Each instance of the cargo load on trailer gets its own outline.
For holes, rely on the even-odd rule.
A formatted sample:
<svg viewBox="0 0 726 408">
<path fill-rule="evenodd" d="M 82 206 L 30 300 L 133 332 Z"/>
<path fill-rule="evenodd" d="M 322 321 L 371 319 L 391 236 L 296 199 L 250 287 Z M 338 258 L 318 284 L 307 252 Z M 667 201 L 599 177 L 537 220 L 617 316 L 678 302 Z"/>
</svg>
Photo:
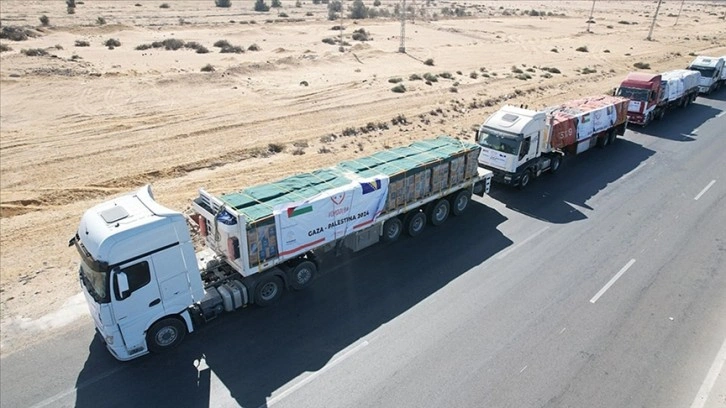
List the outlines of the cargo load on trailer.
<svg viewBox="0 0 726 408">
<path fill-rule="evenodd" d="M 488 118 L 476 133 L 476 141 L 483 148 L 479 157 L 479 165 L 493 172 L 495 181 L 524 188 L 534 178 L 546 171 L 555 172 L 559 169 L 564 154 L 579 154 L 597 145 L 603 147 L 615 141 L 617 135 L 623 135 L 627 122 L 627 109 L 628 99 L 615 96 L 602 95 L 570 101 L 538 111 L 508 105 L 503 107 Z"/>
<path fill-rule="evenodd" d="M 411 236 L 419 235 L 427 225 L 440 225 L 451 215 L 461 215 L 467 207 L 473 194 L 482 195 L 488 192 L 492 173 L 478 167 L 480 146 L 447 137 L 440 137 L 385 151 L 323 169 L 217 196 L 202 190 L 192 204 L 194 212 L 189 218 L 156 202 L 149 186 L 132 193 L 95 206 L 84 213 L 78 231 L 69 244 L 76 247 L 81 257 L 80 277 L 83 290 L 98 331 L 112 354 L 120 360 L 129 360 L 152 351 L 163 351 L 179 344 L 186 334 L 222 313 L 253 304 L 264 306 L 275 302 L 286 289 L 300 290 L 312 283 L 319 266 L 318 254 L 333 249 L 361 250 L 379 241 L 394 241 L 404 232 Z M 203 238 L 205 248 L 196 253 L 187 223 L 191 219 Z"/>
<path fill-rule="evenodd" d="M 673 70 L 658 74 L 654 74 L 638 72 L 629 73 L 617 89 L 616 95 L 630 99 L 628 106 L 628 123 L 645 126 L 655 119 L 662 119 L 668 110 L 677 107 L 686 107 L 695 100 L 698 94 L 700 75 L 699 71 L 685 70 Z"/>
</svg>

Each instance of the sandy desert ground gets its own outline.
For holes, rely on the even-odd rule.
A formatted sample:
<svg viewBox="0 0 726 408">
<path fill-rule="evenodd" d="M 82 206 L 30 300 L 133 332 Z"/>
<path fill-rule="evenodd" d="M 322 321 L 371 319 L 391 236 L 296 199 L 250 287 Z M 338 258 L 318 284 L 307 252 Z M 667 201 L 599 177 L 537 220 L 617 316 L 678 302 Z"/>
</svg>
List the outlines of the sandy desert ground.
<svg viewBox="0 0 726 408">
<path fill-rule="evenodd" d="M 133 0 L 78 0 L 74 14 L 68 14 L 63 0 L 3 0 L 0 4 L 1 27 L 22 30 L 31 35 L 26 41 L 0 40 L 0 218 L 2 353 L 7 354 L 88 316 L 77 282 L 76 252 L 67 245 L 85 208 L 152 182 L 157 200 L 174 209 L 185 210 L 200 186 L 218 194 L 441 134 L 471 139 L 475 127 L 504 102 L 542 107 L 572 98 L 608 92 L 638 63 L 648 63 L 652 72 L 685 67 L 694 55 L 726 55 L 726 1 L 686 1 L 678 17 L 682 1 L 668 0 L 661 5 L 651 42 L 646 39 L 658 1 L 596 1 L 590 33 L 587 29 L 592 1 L 408 1 L 416 13 L 405 25 L 405 53 L 399 53 L 401 25 L 394 17 L 328 20 L 327 5 L 282 0 L 282 8 L 262 13 L 253 12 L 253 0 L 233 0 L 230 8 L 215 7 L 213 0 L 165 0 Z M 136 47 L 172 39 L 203 46 L 210 52 L 198 54 L 193 48 L 169 49 Z M 243 49 L 244 53 L 222 53 L 214 44 L 221 39 Z M 383 0 L 377 11 L 393 13 L 398 0 Z M 435 83 L 411 78 L 428 73 L 439 77 Z M 353 40 L 354 31 L 363 29 L 369 41 Z M 397 77 L 407 92 L 391 92 Z M 112 38 L 121 43 L 113 48 L 103 45 Z M 214 72 L 200 71 L 209 64 Z M 342 1 L 347 10 L 353 0 Z M 47 55 L 28 56 L 39 50 Z"/>
</svg>

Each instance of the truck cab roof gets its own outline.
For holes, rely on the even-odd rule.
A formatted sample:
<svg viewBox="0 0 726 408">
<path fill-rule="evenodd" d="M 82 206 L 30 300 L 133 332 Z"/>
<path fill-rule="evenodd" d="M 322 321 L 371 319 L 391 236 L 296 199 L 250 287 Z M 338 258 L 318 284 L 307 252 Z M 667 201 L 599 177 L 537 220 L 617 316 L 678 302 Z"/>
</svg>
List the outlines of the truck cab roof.
<svg viewBox="0 0 726 408">
<path fill-rule="evenodd" d="M 97 205 L 86 211 L 81 220 L 77 234 L 86 249 L 95 259 L 112 265 L 145 253 L 154 249 L 190 239 L 183 214 L 170 210 L 154 201 L 150 186 L 147 185 L 137 191 Z M 159 228 L 168 223 L 169 229 Z"/>
<path fill-rule="evenodd" d="M 661 80 L 661 74 L 654 74 L 638 72 L 631 72 L 626 76 L 625 80 L 621 83 L 621 87 L 644 87 L 650 88 L 656 84 L 660 84 Z"/>
<path fill-rule="evenodd" d="M 724 58 L 722 57 L 698 56 L 689 64 L 689 67 L 694 67 L 694 66 L 706 68 L 715 68 L 724 63 Z"/>
<path fill-rule="evenodd" d="M 536 120 L 544 121 L 545 117 L 545 112 L 537 111 L 517 107 L 510 105 L 505 105 L 486 120 L 483 126 L 491 129 L 495 129 L 514 134 L 522 134 L 526 133 L 526 128 L 528 124 Z"/>
</svg>

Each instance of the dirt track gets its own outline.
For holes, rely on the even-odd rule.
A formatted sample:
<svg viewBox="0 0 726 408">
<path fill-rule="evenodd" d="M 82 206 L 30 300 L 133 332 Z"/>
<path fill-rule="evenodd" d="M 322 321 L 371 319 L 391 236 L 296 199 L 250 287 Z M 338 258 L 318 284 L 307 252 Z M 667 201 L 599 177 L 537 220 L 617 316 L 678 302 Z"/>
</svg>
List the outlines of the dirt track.
<svg viewBox="0 0 726 408">
<path fill-rule="evenodd" d="M 675 27 L 680 2 L 667 2 L 661 8 L 652 41 L 645 41 L 656 5 L 651 1 L 598 2 L 591 34 L 585 31 L 592 2 L 531 2 L 481 1 L 465 7 L 472 16 L 443 18 L 440 11 L 450 3 L 432 5 L 406 25 L 406 54 L 398 53 L 400 24 L 393 19 L 343 20 L 345 46 L 327 44 L 321 40 L 341 35 L 331 28 L 341 21 L 328 21 L 325 6 L 283 0 L 284 19 L 275 12 L 253 13 L 250 1 L 234 0 L 231 9 L 215 8 L 213 0 L 168 2 L 170 9 L 159 9 L 161 2 L 93 1 L 78 5 L 75 15 L 68 15 L 62 2 L 5 0 L 0 5 L 2 26 L 26 27 L 38 35 L 25 41 L 0 40 L 13 50 L 0 53 L 0 201 L 2 354 L 41 337 L 40 329 L 61 325 L 33 324 L 49 313 L 58 310 L 79 291 L 76 276 L 76 253 L 66 245 L 86 207 L 152 182 L 157 199 L 169 207 L 184 211 L 200 186 L 217 193 L 328 165 L 349 158 L 441 134 L 470 139 L 477 124 L 504 102 L 540 107 L 573 98 L 606 92 L 616 86 L 637 61 L 648 63 L 652 72 L 685 67 L 694 55 L 726 55 L 726 5 L 722 2 L 687 2 Z M 136 46 L 172 38 L 200 43 L 211 51 L 200 55 L 190 49 L 166 50 L 159 48 L 135 50 Z M 261 50 L 234 54 L 221 53 L 213 44 L 221 38 L 246 49 L 255 43 Z M 351 40 L 352 31 L 362 28 L 372 36 L 370 41 Z M 401 78 L 407 92 L 393 93 L 390 78 Z M 436 83 L 409 79 L 427 73 L 440 74 Z M 48 56 L 29 57 L 21 49 L 46 49 Z M 102 44 L 112 37 L 122 44 L 110 50 Z M 544 16 L 520 15 L 530 8 L 546 12 Z M 517 80 L 513 65 L 532 78 Z M 47 15 L 51 25 L 41 28 L 38 16 Z M 395 1 L 383 1 L 382 9 L 393 10 Z M 392 125 L 392 118 L 406 117 L 405 124 Z M 199 72 L 207 63 L 215 67 L 215 72 Z M 562 73 L 548 74 L 542 67 L 556 68 Z M 88 41 L 88 47 L 75 46 L 77 40 Z M 582 75 L 583 67 L 597 72 Z M 360 131 L 370 123 L 374 131 Z M 107 24 L 96 24 L 101 15 Z"/>
</svg>

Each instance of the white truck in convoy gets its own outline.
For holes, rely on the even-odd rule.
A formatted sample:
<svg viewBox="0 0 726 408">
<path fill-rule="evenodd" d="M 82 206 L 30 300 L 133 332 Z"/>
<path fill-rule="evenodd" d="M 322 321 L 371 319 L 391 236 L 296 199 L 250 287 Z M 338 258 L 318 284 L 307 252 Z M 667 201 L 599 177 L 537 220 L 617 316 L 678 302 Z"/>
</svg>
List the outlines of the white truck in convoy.
<svg viewBox="0 0 726 408">
<path fill-rule="evenodd" d="M 699 71 L 701 75 L 699 82 L 699 93 L 708 94 L 718 89 L 726 84 L 726 57 L 719 57 L 697 56 L 689 65 L 686 69 L 697 71 Z"/>
<path fill-rule="evenodd" d="M 549 170 L 553 173 L 558 171 L 564 154 L 579 154 L 595 146 L 604 147 L 615 141 L 617 135 L 623 135 L 627 124 L 627 108 L 629 99 L 621 97 L 604 95 L 569 101 L 563 104 L 536 111 L 508 105 L 503 107 L 488 118 L 476 133 L 476 141 L 482 148 L 479 158 L 480 165 L 494 173 L 494 181 L 505 184 L 516 185 L 523 189 L 534 178 Z"/>
<path fill-rule="evenodd" d="M 69 242 L 80 254 L 80 282 L 97 329 L 111 354 L 119 360 L 129 360 L 151 352 L 160 352 L 177 346 L 187 334 L 223 313 L 252 304 L 264 306 L 275 302 L 286 289 L 300 290 L 311 283 L 318 269 L 318 254 L 326 250 L 348 248 L 356 252 L 381 240 L 394 241 L 404 232 L 411 236 L 419 235 L 427 224 L 441 225 L 450 214 L 459 215 L 468 207 L 472 194 L 483 195 L 488 192 L 492 173 L 478 167 L 479 146 L 448 137 L 440 137 L 380 152 L 367 157 L 340 163 L 333 167 L 293 176 L 271 183 L 247 188 L 237 192 L 215 196 L 201 189 L 192 204 L 194 213 L 189 216 L 167 208 L 155 201 L 149 186 L 95 206 L 84 213 L 76 234 Z M 196 252 L 189 226 L 203 237 L 204 249 Z"/>
</svg>

